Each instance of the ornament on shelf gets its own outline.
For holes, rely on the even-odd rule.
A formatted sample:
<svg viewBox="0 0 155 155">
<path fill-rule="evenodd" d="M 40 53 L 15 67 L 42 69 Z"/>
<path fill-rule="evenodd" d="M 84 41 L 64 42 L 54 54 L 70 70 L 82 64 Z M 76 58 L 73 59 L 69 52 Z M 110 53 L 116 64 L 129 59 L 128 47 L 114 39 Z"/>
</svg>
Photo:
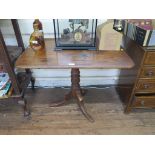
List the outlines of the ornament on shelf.
<svg viewBox="0 0 155 155">
<path fill-rule="evenodd" d="M 32 33 L 29 40 L 30 46 L 34 51 L 36 51 L 43 50 L 45 46 L 44 37 L 42 26 L 42 23 L 38 20 L 40 19 L 35 19 L 35 21 L 33 23 L 34 32 Z"/>
</svg>

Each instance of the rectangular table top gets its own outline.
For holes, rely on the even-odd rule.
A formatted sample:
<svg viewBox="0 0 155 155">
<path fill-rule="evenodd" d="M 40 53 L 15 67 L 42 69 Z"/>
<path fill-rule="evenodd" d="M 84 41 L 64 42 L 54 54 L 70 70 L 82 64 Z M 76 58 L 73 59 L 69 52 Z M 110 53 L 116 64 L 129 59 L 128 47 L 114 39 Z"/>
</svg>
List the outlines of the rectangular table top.
<svg viewBox="0 0 155 155">
<path fill-rule="evenodd" d="M 93 50 L 95 51 L 81 50 L 68 50 L 56 51 L 54 50 L 55 44 L 53 39 L 46 39 L 45 42 L 46 46 L 45 47 L 45 51 L 39 51 L 35 52 L 29 47 L 23 52 L 17 60 L 16 63 L 16 67 L 18 68 L 41 69 L 61 69 L 74 68 L 101 69 L 120 69 L 131 68 L 135 65 L 134 64 L 132 60 L 127 54 L 125 51 L 101 51 Z"/>
</svg>

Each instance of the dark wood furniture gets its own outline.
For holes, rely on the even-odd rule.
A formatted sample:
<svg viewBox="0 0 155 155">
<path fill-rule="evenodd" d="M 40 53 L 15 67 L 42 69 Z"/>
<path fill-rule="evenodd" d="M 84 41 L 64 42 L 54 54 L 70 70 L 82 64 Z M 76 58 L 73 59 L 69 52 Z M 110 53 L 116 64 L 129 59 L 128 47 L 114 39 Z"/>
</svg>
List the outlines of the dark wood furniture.
<svg viewBox="0 0 155 155">
<path fill-rule="evenodd" d="M 125 89 L 118 91 L 120 94 L 120 98 L 126 103 L 125 112 L 128 113 L 134 108 L 155 108 L 155 49 L 150 49 L 146 47 L 142 47 L 140 46 L 130 39 L 128 37 L 124 36 L 123 38 L 123 42 L 122 46 L 126 51 L 130 57 L 131 57 L 135 64 L 134 68 L 133 68 L 127 72 L 133 72 L 134 83 L 131 86 L 129 90 L 128 88 L 128 93 L 124 94 L 126 92 Z M 125 71 L 122 70 L 120 76 L 124 74 Z"/>
<path fill-rule="evenodd" d="M 24 97 L 24 93 L 30 81 L 32 82 L 32 86 L 34 89 L 34 79 L 32 78 L 31 71 L 28 69 L 27 68 L 25 72 L 20 72 L 16 75 L 14 67 L 15 62 L 20 54 L 25 50 L 24 45 L 22 39 L 22 38 L 19 27 L 18 22 L 16 19 L 12 19 L 11 21 L 13 26 L 17 41 L 18 45 L 19 46 L 6 46 L 6 45 L 2 34 L 0 30 L 0 63 L 1 69 L 9 74 L 9 75 L 11 82 L 12 88 L 11 88 L 13 91 L 11 96 L 8 96 L 8 98 L 0 98 L 0 102 L 1 104 L 10 103 L 16 103 L 20 104 L 24 106 L 24 115 L 27 116 L 30 114 L 30 111 L 28 107 L 26 99 Z"/>
<path fill-rule="evenodd" d="M 45 41 L 46 45 L 46 49 L 43 51 L 34 52 L 31 48 L 27 48 L 23 53 L 18 59 L 16 62 L 16 67 L 26 69 L 24 68 L 35 69 L 39 69 L 37 68 L 46 69 L 67 69 L 65 68 L 71 69 L 71 81 L 72 83 L 70 92 L 65 96 L 63 101 L 58 102 L 54 104 L 50 104 L 50 106 L 59 106 L 67 103 L 66 100 L 71 99 L 69 98 L 74 97 L 78 100 L 78 104 L 80 108 L 80 109 L 84 115 L 89 121 L 93 121 L 93 119 L 88 113 L 84 105 L 84 100 L 83 96 L 85 93 L 85 91 L 81 89 L 79 82 L 80 82 L 80 69 L 83 68 L 90 69 L 97 68 L 95 69 L 100 69 L 104 68 L 105 69 L 122 68 L 126 68 L 131 69 L 134 65 L 133 61 L 130 58 L 124 51 L 96 51 L 80 50 L 76 50 L 54 51 L 55 44 L 54 46 L 54 40 L 48 39 Z"/>
</svg>

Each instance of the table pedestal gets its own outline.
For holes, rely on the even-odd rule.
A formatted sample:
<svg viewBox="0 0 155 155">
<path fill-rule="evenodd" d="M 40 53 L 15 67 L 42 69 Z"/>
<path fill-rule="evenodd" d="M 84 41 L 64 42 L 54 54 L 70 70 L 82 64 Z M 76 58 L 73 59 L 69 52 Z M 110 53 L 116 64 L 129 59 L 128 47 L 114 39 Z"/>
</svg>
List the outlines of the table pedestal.
<svg viewBox="0 0 155 155">
<path fill-rule="evenodd" d="M 68 100 L 72 99 L 70 98 L 75 98 L 79 101 L 77 103 L 80 109 L 83 114 L 90 122 L 94 122 L 94 121 L 90 114 L 89 115 L 84 105 L 84 96 L 86 92 L 86 90 L 82 89 L 81 90 L 80 83 L 80 73 L 79 68 L 72 68 L 71 71 L 71 89 L 69 93 L 65 95 L 64 99 L 61 101 L 54 103 L 51 104 L 50 107 L 54 107 L 66 105 Z"/>
</svg>

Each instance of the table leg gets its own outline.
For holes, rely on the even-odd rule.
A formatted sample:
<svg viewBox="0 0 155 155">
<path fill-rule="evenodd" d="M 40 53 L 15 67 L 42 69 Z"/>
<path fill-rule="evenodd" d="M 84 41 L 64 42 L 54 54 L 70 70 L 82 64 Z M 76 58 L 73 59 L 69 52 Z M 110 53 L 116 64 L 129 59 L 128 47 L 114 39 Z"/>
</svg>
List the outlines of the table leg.
<svg viewBox="0 0 155 155">
<path fill-rule="evenodd" d="M 55 107 L 65 105 L 69 103 L 65 102 L 69 100 L 72 98 L 76 98 L 78 101 L 77 103 L 80 109 L 83 114 L 89 121 L 94 122 L 94 121 L 90 114 L 89 115 L 84 105 L 84 98 L 83 96 L 85 95 L 86 91 L 87 90 L 81 89 L 80 84 L 80 73 L 79 68 L 72 68 L 71 71 L 71 88 L 70 92 L 66 95 L 65 96 L 63 100 L 61 101 L 60 101 L 50 104 L 50 107 Z"/>
<path fill-rule="evenodd" d="M 83 114 L 90 122 L 94 122 L 94 120 L 90 114 L 88 113 L 86 108 L 84 104 L 84 98 L 81 93 L 80 91 L 76 91 L 76 96 L 78 100 L 78 102 L 77 103 L 80 109 Z"/>
<path fill-rule="evenodd" d="M 59 101 L 53 102 L 54 103 L 50 104 L 50 107 L 57 107 L 69 104 L 65 101 L 67 101 L 71 99 L 72 97 L 72 92 L 70 91 L 69 93 L 65 95 L 64 99 Z"/>
</svg>

